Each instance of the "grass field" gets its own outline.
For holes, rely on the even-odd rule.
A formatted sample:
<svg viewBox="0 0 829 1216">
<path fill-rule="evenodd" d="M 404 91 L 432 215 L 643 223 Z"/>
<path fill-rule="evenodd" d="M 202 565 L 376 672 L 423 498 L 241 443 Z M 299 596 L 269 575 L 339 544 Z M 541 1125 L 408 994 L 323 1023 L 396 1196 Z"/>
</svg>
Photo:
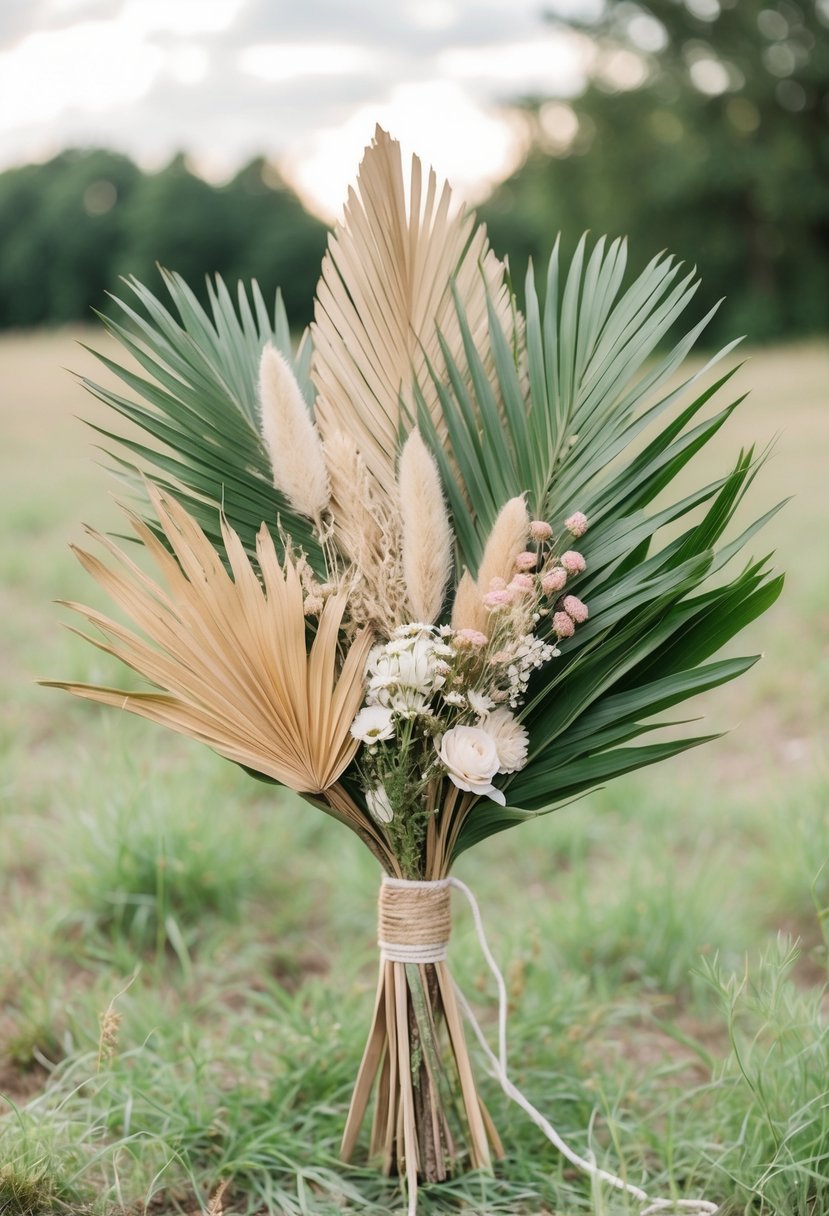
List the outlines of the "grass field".
<svg viewBox="0 0 829 1216">
<path fill-rule="evenodd" d="M 69 615 L 52 600 L 95 597 L 66 545 L 82 538 L 81 521 L 116 527 L 111 481 L 94 463 L 93 436 L 75 417 L 101 415 L 63 369 L 90 370 L 93 361 L 74 341 L 89 333 L 0 337 L 3 406 L 0 490 L 0 755 L 0 1214 L 30 1216 L 48 1212 L 383 1213 L 403 1210 L 399 1187 L 362 1164 L 343 1168 L 336 1148 L 369 1017 L 374 981 L 375 863 L 346 832 L 298 802 L 261 786 L 207 752 L 126 715 L 111 714 L 34 685 L 38 676 L 118 683 L 117 667 L 59 626 Z M 509 1039 L 515 1080 L 576 1148 L 657 1195 L 705 1195 L 731 1213 L 829 1216 L 829 1005 L 826 994 L 829 923 L 829 767 L 824 740 L 829 708 L 829 493 L 827 486 L 829 347 L 813 345 L 754 353 L 736 383 L 752 394 L 706 456 L 712 474 L 724 471 L 742 442 L 780 439 L 750 498 L 754 514 L 790 493 L 796 496 L 756 545 L 790 573 L 781 601 L 742 641 L 740 652 L 768 655 L 747 677 L 694 707 L 714 729 L 737 728 L 717 743 L 629 779 L 465 855 L 457 872 L 479 893 L 495 956 L 505 964 L 511 997 Z M 422 1213 L 617 1213 L 638 1211 L 636 1202 L 585 1182 L 486 1077 L 481 1088 L 508 1150 L 495 1178 L 472 1176 L 422 1193 Z M 451 959 L 459 979 L 491 1027 L 495 999 L 466 914 L 459 909 Z"/>
</svg>

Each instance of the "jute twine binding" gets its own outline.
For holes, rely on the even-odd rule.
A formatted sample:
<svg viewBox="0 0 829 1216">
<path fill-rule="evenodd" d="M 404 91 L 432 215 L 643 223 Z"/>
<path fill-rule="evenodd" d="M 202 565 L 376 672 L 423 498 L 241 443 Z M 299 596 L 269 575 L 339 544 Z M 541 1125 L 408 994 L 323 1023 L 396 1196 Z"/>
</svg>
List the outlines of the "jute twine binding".
<svg viewBox="0 0 829 1216">
<path fill-rule="evenodd" d="M 434 963 L 445 960 L 451 931 L 451 890 L 449 879 L 430 881 L 411 881 L 384 876 L 379 895 L 378 908 L 378 944 L 384 960 L 398 962 Z"/>
<path fill-rule="evenodd" d="M 451 929 L 450 899 L 452 887 L 464 894 L 472 913 L 482 952 L 495 979 L 499 994 L 498 1053 L 492 1050 L 466 999 L 455 982 L 456 996 L 490 1065 L 492 1072 L 506 1094 L 522 1108 L 563 1156 L 582 1171 L 633 1197 L 643 1205 L 640 1216 L 659 1216 L 672 1211 L 691 1216 L 713 1216 L 719 1206 L 703 1199 L 653 1199 L 641 1188 L 598 1167 L 594 1159 L 582 1157 L 570 1148 L 543 1114 L 535 1108 L 508 1076 L 506 1035 L 507 995 L 505 982 L 488 945 L 478 904 L 469 887 L 455 877 L 433 881 L 410 881 L 384 876 L 379 895 L 379 944 L 383 957 L 391 962 L 410 963 L 439 962 L 445 960 Z M 409 1194 L 409 1216 L 416 1216 L 416 1189 L 414 1185 Z"/>
</svg>

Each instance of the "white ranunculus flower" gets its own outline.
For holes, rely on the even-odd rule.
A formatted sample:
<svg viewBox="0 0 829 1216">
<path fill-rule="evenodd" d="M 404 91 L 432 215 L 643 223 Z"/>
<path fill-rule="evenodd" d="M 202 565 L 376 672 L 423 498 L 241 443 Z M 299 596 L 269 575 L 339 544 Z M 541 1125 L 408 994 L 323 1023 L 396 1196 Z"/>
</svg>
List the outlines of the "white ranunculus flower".
<svg viewBox="0 0 829 1216">
<path fill-rule="evenodd" d="M 366 792 L 366 801 L 369 812 L 377 823 L 385 825 L 392 821 L 394 814 L 388 795 L 384 787 L 380 786 Z"/>
<path fill-rule="evenodd" d="M 373 705 L 361 709 L 356 716 L 350 729 L 353 737 L 370 746 L 380 741 L 391 738 L 394 733 L 394 721 L 391 709 L 378 705 Z"/>
<path fill-rule="evenodd" d="M 479 722 L 479 727 L 493 739 L 498 756 L 498 771 L 502 773 L 512 773 L 526 766 L 529 738 L 527 731 L 506 707 L 498 707 Z"/>
<path fill-rule="evenodd" d="M 438 748 L 439 757 L 446 769 L 451 781 L 460 789 L 486 797 L 505 806 L 505 795 L 492 784 L 492 779 L 499 767 L 499 758 L 494 740 L 487 732 L 479 727 L 467 726 L 456 726 L 445 733 Z"/>
</svg>

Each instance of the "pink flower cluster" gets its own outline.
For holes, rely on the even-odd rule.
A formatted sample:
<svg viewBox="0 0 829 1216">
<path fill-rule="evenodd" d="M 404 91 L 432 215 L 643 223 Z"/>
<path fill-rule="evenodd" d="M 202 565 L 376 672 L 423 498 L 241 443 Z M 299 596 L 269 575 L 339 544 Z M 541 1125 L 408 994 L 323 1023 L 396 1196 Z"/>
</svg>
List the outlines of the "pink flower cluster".
<svg viewBox="0 0 829 1216">
<path fill-rule="evenodd" d="M 454 641 L 456 645 L 472 647 L 477 649 L 486 646 L 489 640 L 487 636 L 482 632 L 471 628 L 465 628 L 458 631 L 454 634 Z"/>
<path fill-rule="evenodd" d="M 567 580 L 567 571 L 562 567 L 556 567 L 541 576 L 541 584 L 543 592 L 547 595 L 553 594 L 563 589 Z"/>
<path fill-rule="evenodd" d="M 536 518 L 530 522 L 530 537 L 537 543 L 538 549 L 519 552 L 514 561 L 514 572 L 509 582 L 500 577 L 493 577 L 483 598 L 484 605 L 494 612 L 534 594 L 538 597 L 551 597 L 564 590 L 568 577 L 583 573 L 586 569 L 585 557 L 577 550 L 567 550 L 557 558 L 545 547 L 554 535 L 550 523 Z M 559 636 L 570 636 L 566 631 L 568 626 L 562 618 L 566 616 L 570 623 L 579 623 L 586 618 L 584 605 L 570 611 L 565 604 L 563 611 L 556 614 L 560 627 Z M 572 536 L 582 536 L 589 525 L 583 512 L 576 512 L 565 521 L 565 527 Z M 567 598 L 571 606 L 581 603 L 571 596 Z"/>
<path fill-rule="evenodd" d="M 534 541 L 543 542 L 551 539 L 553 532 L 550 524 L 542 520 L 532 520 L 530 526 L 530 535 Z"/>
<path fill-rule="evenodd" d="M 583 556 L 578 552 L 572 550 L 568 550 L 561 556 L 560 561 L 566 572 L 573 575 L 584 572 L 586 568 L 586 562 Z"/>
<path fill-rule="evenodd" d="M 578 538 L 584 535 L 588 527 L 588 521 L 586 516 L 582 512 L 578 511 L 565 520 L 564 526 L 574 537 Z"/>
<path fill-rule="evenodd" d="M 554 613 L 552 621 L 553 632 L 560 638 L 568 638 L 573 636 L 576 624 L 584 623 L 588 619 L 589 613 L 587 605 L 576 596 L 571 595 L 564 597 L 560 610 Z"/>
</svg>

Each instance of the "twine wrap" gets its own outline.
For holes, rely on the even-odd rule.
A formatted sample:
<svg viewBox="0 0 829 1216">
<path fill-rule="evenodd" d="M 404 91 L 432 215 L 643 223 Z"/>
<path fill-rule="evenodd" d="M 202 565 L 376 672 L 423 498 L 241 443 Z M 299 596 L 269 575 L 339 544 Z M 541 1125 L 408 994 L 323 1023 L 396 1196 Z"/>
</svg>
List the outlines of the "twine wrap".
<svg viewBox="0 0 829 1216">
<path fill-rule="evenodd" d="M 426 881 L 405 880 L 384 876 L 380 889 L 378 905 L 378 944 L 384 960 L 405 963 L 436 963 L 445 959 L 451 932 L 451 887 L 449 879 Z"/>
</svg>

